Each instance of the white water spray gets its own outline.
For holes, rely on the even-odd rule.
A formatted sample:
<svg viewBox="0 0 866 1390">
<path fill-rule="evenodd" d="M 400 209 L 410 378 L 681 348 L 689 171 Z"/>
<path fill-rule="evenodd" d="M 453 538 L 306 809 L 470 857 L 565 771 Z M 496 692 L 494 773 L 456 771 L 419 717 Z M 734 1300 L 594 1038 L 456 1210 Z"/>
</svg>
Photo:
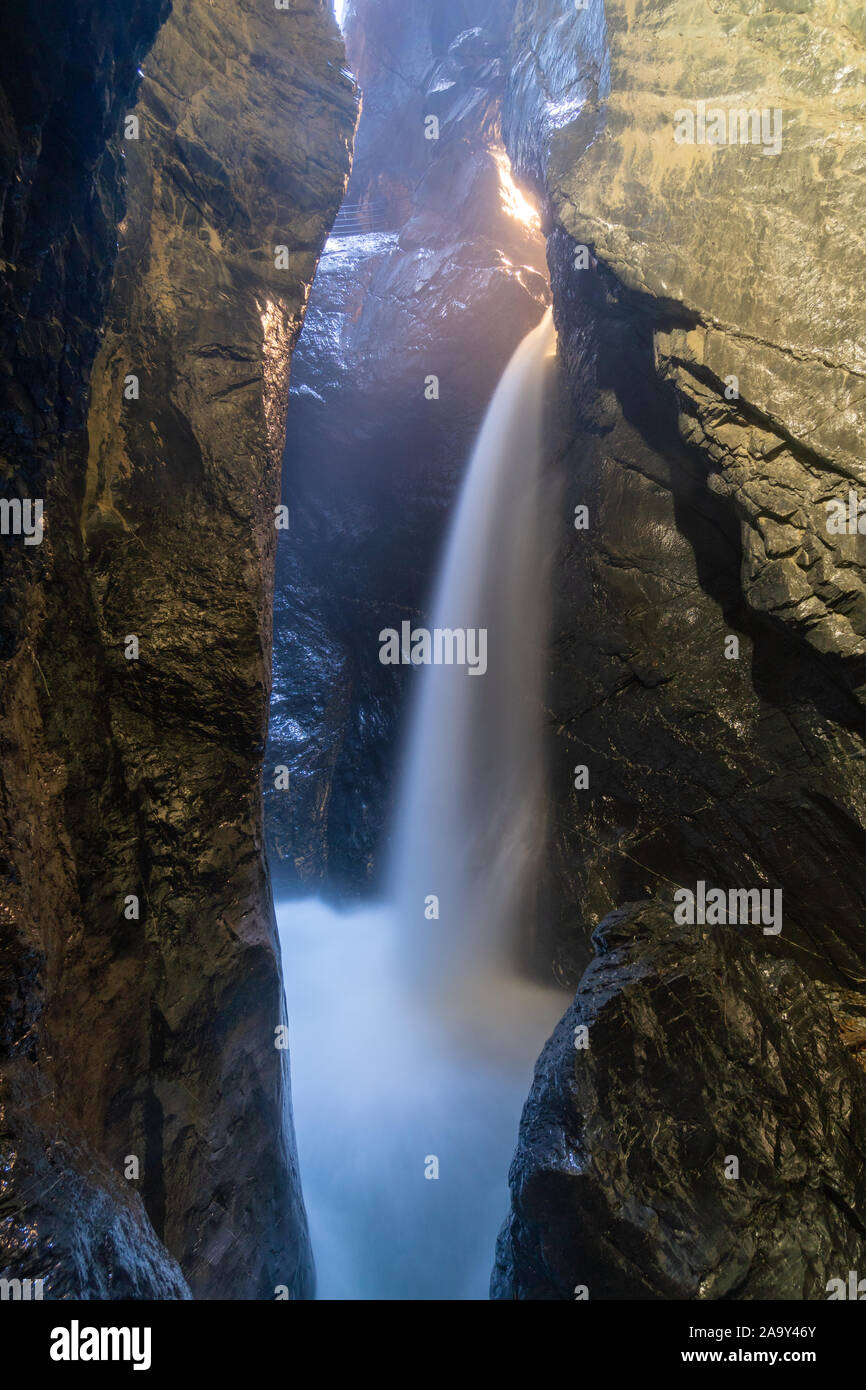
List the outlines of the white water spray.
<svg viewBox="0 0 866 1390">
<path fill-rule="evenodd" d="M 520 926 L 526 927 L 544 831 L 541 711 L 549 542 L 542 483 L 544 382 L 555 336 L 550 312 L 514 353 L 491 403 L 466 477 L 433 608 L 435 627 L 488 630 L 488 670 L 473 677 L 465 666 L 424 666 L 412 676 L 419 684 L 398 812 L 389 906 L 341 916 L 318 903 L 288 903 L 278 906 L 291 1036 L 295 1121 L 321 1299 L 486 1299 L 496 1234 L 507 1209 L 507 1171 L 535 1059 L 569 999 L 562 992 L 520 979 L 513 961 Z M 438 917 L 429 916 L 432 898 L 438 899 Z"/>
</svg>

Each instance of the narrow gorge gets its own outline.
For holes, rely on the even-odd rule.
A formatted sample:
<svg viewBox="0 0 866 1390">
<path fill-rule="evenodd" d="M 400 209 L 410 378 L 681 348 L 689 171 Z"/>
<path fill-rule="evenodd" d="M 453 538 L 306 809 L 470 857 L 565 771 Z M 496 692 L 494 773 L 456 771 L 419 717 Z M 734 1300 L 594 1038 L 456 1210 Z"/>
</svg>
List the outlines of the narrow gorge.
<svg viewBox="0 0 866 1390">
<path fill-rule="evenodd" d="M 855 1298 L 866 1267 L 866 581 L 862 295 L 866 10 L 842 0 L 342 0 L 47 0 L 37 16 L 11 7 L 0 19 L 0 394 L 0 870 L 0 1295 L 69 1301 L 541 1301 L 718 1304 Z"/>
</svg>

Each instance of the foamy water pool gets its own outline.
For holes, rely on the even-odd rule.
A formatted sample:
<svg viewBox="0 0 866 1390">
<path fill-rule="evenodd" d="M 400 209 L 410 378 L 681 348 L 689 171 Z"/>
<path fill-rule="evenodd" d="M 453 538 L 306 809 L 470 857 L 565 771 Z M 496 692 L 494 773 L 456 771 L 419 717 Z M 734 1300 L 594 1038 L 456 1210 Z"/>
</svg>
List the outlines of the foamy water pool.
<svg viewBox="0 0 866 1390">
<path fill-rule="evenodd" d="M 535 1059 L 569 1001 L 562 992 L 516 981 L 493 981 L 455 1011 L 429 1005 L 408 982 L 400 952 L 408 943 L 391 911 L 384 907 L 341 913 L 313 899 L 277 904 L 288 1012 L 294 1112 L 303 1188 L 317 1269 L 319 1299 L 487 1299 L 497 1233 L 508 1209 L 507 1174 Z"/>
</svg>

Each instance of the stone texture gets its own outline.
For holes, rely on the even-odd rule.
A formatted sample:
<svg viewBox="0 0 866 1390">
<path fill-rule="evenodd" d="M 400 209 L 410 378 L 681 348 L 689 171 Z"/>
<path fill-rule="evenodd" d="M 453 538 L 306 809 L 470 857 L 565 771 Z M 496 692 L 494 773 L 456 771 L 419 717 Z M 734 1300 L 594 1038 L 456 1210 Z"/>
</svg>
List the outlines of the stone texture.
<svg viewBox="0 0 866 1390">
<path fill-rule="evenodd" d="M 557 812 L 551 871 L 558 908 L 555 949 L 569 980 L 575 981 L 585 960 L 582 922 L 591 924 L 620 902 L 703 877 L 722 884 L 782 886 L 786 894 L 783 938 L 809 973 L 853 987 L 862 976 L 864 891 L 863 713 L 854 677 L 841 660 L 819 653 L 792 627 L 754 609 L 743 586 L 740 521 L 725 497 L 712 487 L 709 458 L 680 438 L 675 397 L 659 382 L 652 347 L 657 313 L 643 300 L 635 300 L 599 262 L 580 288 L 570 275 L 574 243 L 560 231 L 549 243 L 567 378 L 572 384 L 572 424 L 562 450 L 565 496 L 563 532 L 556 563 L 550 698 L 551 763 Z M 570 519 L 577 504 L 589 507 L 590 529 L 576 531 Z M 573 768 L 589 768 L 589 789 L 573 789 Z M 726 638 L 739 640 L 739 660 L 725 659 Z"/>
<path fill-rule="evenodd" d="M 694 15 L 686 6 L 594 3 L 584 12 L 557 0 L 523 0 L 516 15 L 504 130 L 515 162 L 544 191 L 552 231 L 548 255 L 573 423 L 562 451 L 568 506 L 589 505 L 590 529 L 564 537 L 559 553 L 551 707 L 559 828 L 554 854 L 560 968 L 574 982 L 586 958 L 573 924 L 594 922 L 619 902 L 706 875 L 724 883 L 783 885 L 787 895 L 785 938 L 808 971 L 845 986 L 862 980 L 864 888 L 863 720 L 860 621 L 861 539 L 827 535 L 825 497 L 846 493 L 858 467 L 853 440 L 862 429 L 857 295 L 850 271 L 863 230 L 856 213 L 863 55 L 854 6 L 834 15 L 724 3 Z M 674 114 L 698 102 L 783 109 L 783 152 L 767 157 L 760 147 L 681 146 L 674 141 Z M 590 791 L 572 792 L 571 767 L 590 767 Z M 731 633 L 740 639 L 740 661 L 724 660 L 724 641 Z M 740 400 L 725 400 L 728 376 L 738 376 Z M 590 249 L 589 269 L 574 268 L 578 245 Z"/>
<path fill-rule="evenodd" d="M 69 69 L 80 63 L 101 120 L 82 132 L 74 108 L 65 110 L 65 141 L 93 144 L 89 167 L 68 174 L 86 192 L 65 202 L 66 183 L 33 192 L 33 217 L 47 217 L 54 199 L 70 248 L 54 298 L 73 331 L 51 322 L 50 305 L 28 301 L 38 332 L 57 345 L 58 373 L 40 389 L 49 409 L 72 416 L 73 441 L 60 452 L 50 416 L 44 424 L 46 539 L 29 563 L 40 572 L 13 624 L 6 738 L 16 755 L 4 766 L 10 967 L 6 1035 L 11 1190 L 15 1218 L 38 1228 L 37 1262 L 74 1244 L 70 1222 L 91 1210 L 93 1247 L 57 1285 L 100 1297 L 109 1284 L 145 1289 L 143 1271 L 116 1269 L 140 1228 L 141 1266 L 161 1252 L 151 1283 L 158 1296 L 184 1294 L 176 1257 L 196 1297 L 272 1298 L 278 1284 L 300 1298 L 312 1292 L 312 1269 L 291 1127 L 287 1055 L 273 1046 L 284 1008 L 261 826 L 261 762 L 267 722 L 275 529 L 289 362 L 322 245 L 345 190 L 358 103 L 336 24 L 318 0 L 290 7 L 178 0 L 146 59 L 137 107 L 140 139 L 123 139 L 117 120 L 128 108 L 128 87 L 163 11 L 142 6 L 141 39 L 118 22 L 117 55 L 70 50 Z M 70 1204 L 33 1205 L 45 1163 L 31 1162 L 24 1111 L 33 1106 L 51 1156 L 68 1155 L 58 1190 L 70 1192 Z M 140 1200 L 117 1192 L 129 1153 L 141 1159 Z M 104 325 L 85 437 L 83 411 L 98 325 Z M 13 361 L 7 379 L 13 406 L 28 385 L 27 368 Z M 123 916 L 128 894 L 140 898 L 140 921 Z M 139 661 L 125 660 L 126 635 L 140 639 Z M 123 395 L 129 373 L 139 379 L 139 399 Z M 118 235 L 117 269 L 107 308 L 106 291 Z M 121 167 L 128 180 L 126 215 L 121 221 Z M 275 247 L 287 247 L 288 269 L 275 265 Z M 7 1250 L 13 1272 L 22 1256 L 13 1240 Z"/>
<path fill-rule="evenodd" d="M 0 474 L 3 498 L 46 499 L 45 537 L 41 546 L 24 547 L 19 536 L 0 540 L 2 591 L 0 610 L 0 876 L 0 1277 L 44 1277 L 46 1296 L 86 1296 L 95 1289 L 147 1297 L 189 1296 L 179 1268 L 156 1239 L 140 1199 L 95 1153 L 79 1123 L 85 1073 L 92 1063 L 80 1036 L 64 1059 L 61 1085 L 44 1010 L 46 997 L 57 987 L 66 943 L 80 928 L 74 867 L 69 854 L 63 799 L 64 767 L 47 743 L 45 724 L 49 698 L 44 672 L 45 640 L 52 612 L 73 610 L 80 577 L 64 592 L 49 586 L 66 553 L 63 532 L 74 535 L 75 480 L 83 477 L 87 386 L 110 281 L 123 202 L 118 151 L 110 142 L 133 99 L 138 67 L 169 7 L 157 0 L 136 0 L 128 5 L 49 1 L 37 10 L 7 7 L 0 18 L 0 200 L 3 210 L 0 261 Z M 86 644 L 90 632 L 84 622 L 78 638 Z"/>
<path fill-rule="evenodd" d="M 51 1099 L 43 1096 L 26 1114 L 14 1113 L 14 1133 L 0 1125 L 3 1161 L 0 1197 L 0 1229 L 2 1233 L 2 1278 L 42 1280 L 43 1299 L 189 1299 L 192 1295 L 179 1267 L 158 1238 L 136 1187 L 87 1147 L 77 1143 L 66 1125 L 55 1138 Z"/>
<path fill-rule="evenodd" d="M 743 581 L 751 606 L 794 626 L 817 650 L 862 658 L 866 617 L 859 539 L 827 535 L 824 501 L 866 481 L 861 458 L 866 363 L 861 295 L 851 268 L 863 259 L 862 190 L 866 64 L 863 10 L 856 0 L 833 6 L 751 4 L 751 0 L 723 0 L 696 13 L 687 0 L 650 5 L 593 0 L 584 14 L 563 0 L 525 0 L 514 41 L 526 40 L 512 81 L 515 100 L 532 113 L 534 137 L 557 222 L 580 243 L 586 243 L 626 288 L 678 307 L 675 322 L 658 323 L 654 344 L 660 372 L 677 390 L 684 438 L 707 451 L 717 485 L 741 522 Z M 781 153 L 767 155 L 765 145 L 676 143 L 673 116 L 701 100 L 709 107 L 781 111 Z M 725 399 L 725 382 L 733 374 L 739 379 L 740 401 Z M 527 138 L 517 143 L 524 158 L 531 154 Z"/>
<path fill-rule="evenodd" d="M 797 966 L 775 955 L 758 927 L 673 927 L 673 904 L 653 901 L 629 905 L 604 919 L 592 936 L 598 954 L 538 1062 L 510 1175 L 513 1208 L 500 1236 L 490 1294 L 496 1299 L 573 1300 L 580 1285 L 592 1299 L 827 1299 L 827 1282 L 857 1268 L 862 1256 L 866 1123 L 866 1078 L 842 1045 L 830 1010 Z M 580 1025 L 588 1027 L 588 1048 L 575 1048 Z M 738 1159 L 738 1177 L 728 1177 L 732 1155 Z"/>
<path fill-rule="evenodd" d="M 863 7 L 643 2 L 591 0 L 583 12 L 564 0 L 519 0 L 515 18 L 503 131 L 517 169 L 534 180 L 546 204 L 554 307 L 564 371 L 566 422 L 558 447 L 566 501 L 556 560 L 549 722 L 555 827 L 549 874 L 550 944 L 561 980 L 575 985 L 588 959 L 587 934 L 623 901 L 644 900 L 597 929 L 599 953 L 540 1063 L 512 1169 L 513 1209 L 499 1248 L 496 1297 L 572 1298 L 575 1284 L 590 1284 L 590 1298 L 823 1298 L 827 1280 L 855 1267 L 863 1242 L 859 1219 L 863 1110 L 861 1071 L 866 895 L 861 537 L 828 534 L 825 501 L 862 485 L 863 333 L 855 266 L 862 257 Z M 783 888 L 783 931 L 773 944 L 672 930 L 670 914 L 651 900 L 701 879 L 714 886 Z M 673 118 L 702 99 L 710 106 L 782 109 L 784 142 L 778 157 L 756 147 L 677 144 Z M 576 1063 L 569 1032 L 580 1019 L 592 1022 L 592 1052 Z M 723 1154 L 747 1155 L 737 1184 L 721 1178 Z M 572 525 L 577 506 L 589 507 L 587 530 Z M 589 788 L 574 789 L 575 767 L 588 768 Z M 738 638 L 739 659 L 724 657 L 729 637 Z"/>
</svg>

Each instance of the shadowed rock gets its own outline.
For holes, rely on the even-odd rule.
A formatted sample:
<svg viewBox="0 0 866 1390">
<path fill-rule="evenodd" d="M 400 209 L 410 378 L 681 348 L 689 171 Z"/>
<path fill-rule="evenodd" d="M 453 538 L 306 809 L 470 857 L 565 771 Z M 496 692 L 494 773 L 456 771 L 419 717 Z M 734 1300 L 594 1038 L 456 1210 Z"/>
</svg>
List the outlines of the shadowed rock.
<svg viewBox="0 0 866 1390">
<path fill-rule="evenodd" d="M 809 975 L 854 988 L 864 978 L 866 892 L 863 537 L 828 533 L 826 500 L 866 483 L 856 441 L 863 435 L 863 304 L 850 271 L 863 255 L 861 106 L 864 77 L 862 7 L 853 0 L 832 13 L 727 2 L 701 9 L 673 0 L 650 6 L 592 0 L 581 10 L 567 0 L 520 0 L 515 18 L 503 127 L 512 159 L 545 193 L 552 231 L 548 244 L 555 311 L 573 418 L 560 458 L 567 491 L 555 571 L 550 737 L 557 826 L 551 853 L 553 950 L 563 977 L 575 983 L 586 960 L 584 932 L 620 903 L 707 875 L 723 885 L 764 881 L 786 890 L 784 943 Z M 676 114 L 698 103 L 782 113 L 782 149 L 769 155 L 762 144 L 677 143 Z M 590 785 L 576 792 L 573 768 L 586 765 Z M 588 507 L 587 529 L 573 529 L 576 505 Z M 739 642 L 738 657 L 725 655 L 728 635 Z"/>
<path fill-rule="evenodd" d="M 69 1287 L 99 1297 L 133 1246 L 109 1235 L 151 1222 L 147 1250 L 168 1248 L 197 1296 L 273 1298 L 277 1285 L 299 1298 L 312 1291 L 312 1269 L 290 1119 L 287 1053 L 275 1047 L 275 1031 L 285 1020 L 269 883 L 262 850 L 261 761 L 267 726 L 275 527 L 290 359 L 321 248 L 345 190 L 358 105 L 336 23 L 318 0 L 301 0 L 285 10 L 247 0 L 177 0 L 148 57 L 142 58 L 167 7 L 73 5 L 68 26 L 53 14 L 2 67 L 6 95 L 19 96 L 14 64 L 60 73 L 55 89 L 38 81 L 15 113 L 25 149 L 18 169 L 8 160 L 6 283 L 13 293 L 17 336 L 2 387 L 13 492 L 45 498 L 45 543 L 4 575 L 15 600 L 5 607 L 2 823 L 3 1077 L 11 1209 L 31 1224 L 36 1263 L 75 1243 L 67 1222 L 92 1222 L 92 1249 Z M 38 1116 L 62 1192 L 79 1192 L 91 1165 L 103 1198 L 34 1205 L 45 1172 L 15 1158 L 31 1116 Z M 128 1154 L 140 1162 L 134 1197 L 111 1216 Z M 160 1297 L 185 1291 L 175 1263 L 165 1253 Z M 27 200 L 20 175 L 36 154 L 41 171 Z M 123 138 L 127 111 L 139 121 L 138 139 Z M 124 1278 L 140 1291 L 149 1284 L 126 1264 Z M 141 59 L 145 76 L 135 106 L 132 82 Z M 126 661 L 129 633 L 140 642 L 139 660 Z M 13 1241 L 7 1252 L 12 1275 L 22 1254 Z"/>
<path fill-rule="evenodd" d="M 710 928 L 673 926 L 672 906 L 652 901 L 630 905 L 606 917 L 592 935 L 598 956 L 585 973 L 572 1004 L 543 1051 L 524 1112 L 510 1178 L 512 1209 L 500 1235 L 490 1294 L 496 1299 L 571 1300 L 584 1285 L 590 1299 L 826 1299 L 826 1282 L 862 1265 L 866 1187 L 866 1077 L 845 1050 L 828 1007 L 795 964 L 772 955 L 757 926 Z M 581 1024 L 588 1028 L 588 1047 L 576 1048 Z"/>
</svg>

